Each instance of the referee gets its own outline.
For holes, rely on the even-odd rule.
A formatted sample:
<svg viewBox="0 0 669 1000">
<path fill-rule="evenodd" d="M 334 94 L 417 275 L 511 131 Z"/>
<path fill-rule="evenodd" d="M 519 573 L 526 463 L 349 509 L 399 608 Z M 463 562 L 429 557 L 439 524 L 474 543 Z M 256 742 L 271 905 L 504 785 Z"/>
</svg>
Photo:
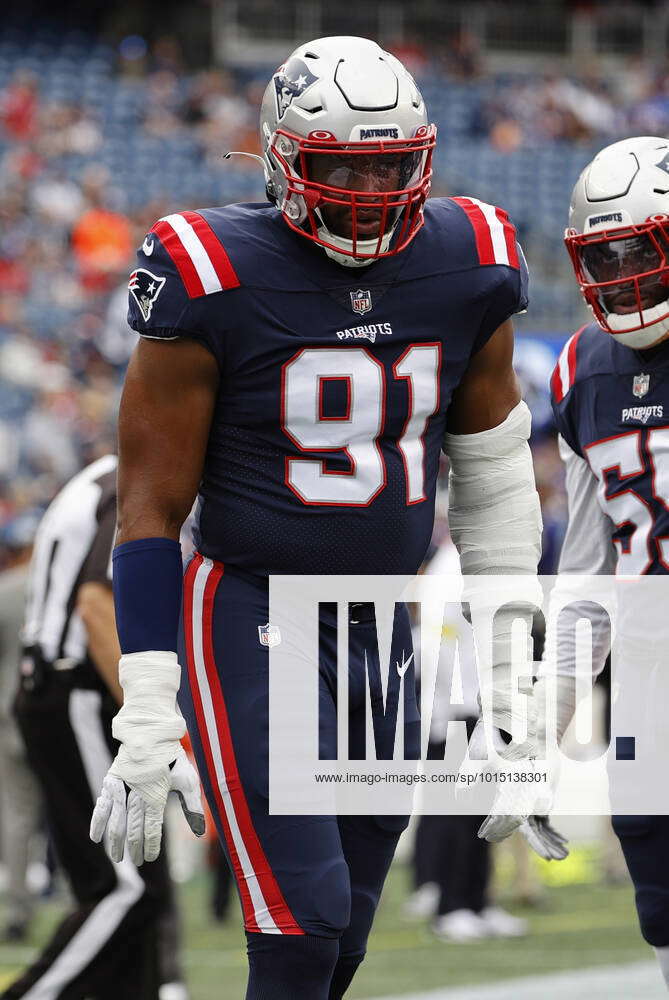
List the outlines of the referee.
<svg viewBox="0 0 669 1000">
<path fill-rule="evenodd" d="M 177 965 L 174 899 L 164 850 L 157 861 L 135 868 L 127 852 L 121 863 L 113 864 L 102 846 L 89 839 L 90 818 L 98 791 L 119 746 L 111 735 L 111 722 L 123 698 L 116 671 L 119 658 L 111 583 L 111 557 L 116 525 L 116 456 L 108 454 L 75 476 L 51 503 L 38 529 L 29 575 L 19 688 L 14 711 L 33 767 L 45 797 L 50 828 L 60 863 L 69 877 L 76 908 L 62 920 L 48 944 L 30 967 L 0 995 L 4 1000 L 183 1000 L 187 997 Z"/>
</svg>

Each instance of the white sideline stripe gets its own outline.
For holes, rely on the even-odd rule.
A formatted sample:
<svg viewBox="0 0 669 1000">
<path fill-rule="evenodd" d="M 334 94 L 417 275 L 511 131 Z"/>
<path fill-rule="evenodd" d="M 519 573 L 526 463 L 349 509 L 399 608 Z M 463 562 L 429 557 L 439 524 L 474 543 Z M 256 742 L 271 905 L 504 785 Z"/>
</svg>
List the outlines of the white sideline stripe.
<svg viewBox="0 0 669 1000">
<path fill-rule="evenodd" d="M 633 1000 L 667 1000 L 667 990 L 658 967 L 655 963 L 642 962 L 629 965 L 614 965 L 580 971 L 564 972 L 541 976 L 524 977 L 496 984 L 432 991 L 416 994 L 379 998 L 375 1000 L 538 1000 L 563 1000 L 567 997 L 571 1000 Z M 443 958 L 447 961 L 448 944 Z"/>
<path fill-rule="evenodd" d="M 144 882 L 129 858 L 126 850 L 123 861 L 114 866 L 118 881 L 117 887 L 101 900 L 45 973 L 23 996 L 23 1000 L 55 1000 L 66 986 L 85 968 L 113 934 L 130 909 L 144 892 Z M 72 690 L 69 702 L 69 716 L 94 802 L 102 785 L 103 778 L 112 762 L 111 755 L 103 734 L 99 712 L 101 697 L 97 691 Z"/>
<path fill-rule="evenodd" d="M 197 272 L 206 294 L 221 291 L 222 287 L 208 253 L 191 224 L 179 213 L 166 216 L 161 219 L 172 227 L 190 258 Z"/>
<path fill-rule="evenodd" d="M 571 336 L 564 346 L 560 354 L 558 362 L 558 369 L 561 386 L 562 398 L 566 395 L 570 387 L 570 381 L 568 359 L 568 353 L 574 335 Z"/>
<path fill-rule="evenodd" d="M 206 583 L 212 569 L 213 564 L 211 560 L 205 558 L 197 571 L 193 587 L 193 653 L 198 686 L 203 708 L 205 723 L 220 792 L 231 834 L 242 869 L 243 876 L 248 887 L 254 909 L 255 918 L 259 928 L 265 933 L 280 934 L 281 932 L 272 918 L 263 895 L 260 885 L 247 851 L 243 836 L 239 827 L 234 807 L 227 783 L 216 723 L 215 713 L 205 666 L 203 647 L 203 600 Z"/>
<path fill-rule="evenodd" d="M 494 206 L 474 198 L 468 199 L 479 208 L 483 214 L 489 227 L 496 264 L 509 264 L 509 260 L 503 224 L 496 215 Z"/>
</svg>

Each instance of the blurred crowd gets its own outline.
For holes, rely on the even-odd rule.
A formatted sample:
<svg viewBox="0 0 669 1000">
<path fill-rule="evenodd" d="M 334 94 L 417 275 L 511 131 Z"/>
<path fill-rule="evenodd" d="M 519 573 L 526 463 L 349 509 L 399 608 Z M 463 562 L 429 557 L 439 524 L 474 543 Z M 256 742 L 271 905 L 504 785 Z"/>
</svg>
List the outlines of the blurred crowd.
<svg viewBox="0 0 669 1000">
<path fill-rule="evenodd" d="M 487 70 L 485 58 L 474 35 L 464 30 L 430 47 L 413 40 L 397 46 L 394 50 L 418 78 L 436 75 L 446 83 L 464 83 L 480 88 L 480 98 L 470 115 L 466 130 L 470 136 L 488 140 L 494 148 L 507 152 L 559 142 L 585 143 L 616 138 L 623 134 L 664 135 L 669 125 L 669 74 L 665 63 L 656 64 L 640 57 L 619 58 L 614 67 L 605 68 L 592 61 L 569 75 L 556 72 L 524 72 L 492 74 Z"/>
<path fill-rule="evenodd" d="M 226 149 L 257 152 L 257 112 L 268 67 L 239 71 L 207 68 L 193 73 L 185 68 L 177 39 L 165 37 L 150 47 L 140 37 L 127 38 L 115 49 L 96 43 L 88 60 L 82 42 L 69 62 L 46 45 L 52 85 L 48 87 L 34 60 L 21 58 L 21 47 L 0 35 L 0 569 L 14 538 L 26 534 L 61 484 L 78 468 L 114 447 L 114 424 L 123 372 L 135 339 L 125 324 L 126 279 L 135 249 L 154 220 L 167 212 L 208 203 L 263 198 L 263 180 L 253 161 L 240 157 L 229 167 L 220 160 Z M 535 144 L 599 141 L 628 130 L 662 134 L 669 125 L 669 73 L 635 62 L 613 78 L 591 70 L 579 78 L 554 76 L 492 79 L 472 37 L 458 35 L 436 52 L 408 43 L 397 50 L 432 94 L 441 89 L 447 106 L 450 88 L 469 88 L 480 96 L 461 128 L 496 149 L 512 151 Z M 559 509 L 560 486 L 548 418 L 537 455 L 540 484 L 547 507 Z M 449 176 L 437 176 L 438 193 L 449 191 Z M 71 75 L 81 65 L 81 86 Z M 442 142 L 448 143 L 448 126 L 442 125 Z M 546 407 L 545 392 L 536 405 Z"/>
<path fill-rule="evenodd" d="M 664 67 L 657 70 L 650 64 L 633 59 L 618 73 L 608 75 L 589 70 L 576 79 L 549 73 L 544 76 L 507 80 L 480 107 L 472 122 L 473 133 L 486 137 L 495 148 L 504 151 L 554 142 L 586 143 L 601 139 L 603 143 L 624 134 L 663 135 L 669 125 L 669 74 Z"/>
</svg>

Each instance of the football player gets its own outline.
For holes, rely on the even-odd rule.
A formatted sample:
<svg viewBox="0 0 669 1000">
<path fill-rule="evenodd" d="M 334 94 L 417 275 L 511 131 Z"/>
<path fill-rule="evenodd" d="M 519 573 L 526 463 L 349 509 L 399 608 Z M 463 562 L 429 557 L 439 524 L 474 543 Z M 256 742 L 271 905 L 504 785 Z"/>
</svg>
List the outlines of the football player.
<svg viewBox="0 0 669 1000">
<path fill-rule="evenodd" d="M 124 704 L 113 729 L 123 746 L 105 781 L 91 824 L 96 840 L 108 826 L 113 850 L 121 857 L 126 830 L 133 857 L 157 856 L 163 808 L 184 727 L 176 696 L 188 725 L 202 780 L 236 879 L 249 942 L 248 1000 L 334 1000 L 343 996 L 362 960 L 379 896 L 406 817 L 277 816 L 268 813 L 268 574 L 415 574 L 423 560 L 432 532 L 439 453 L 443 446 L 451 458 L 451 522 L 465 574 L 536 574 L 541 524 L 528 443 L 530 417 L 512 373 L 512 315 L 526 308 L 526 265 L 505 211 L 469 198 L 428 199 L 436 132 L 415 82 L 399 61 L 368 39 L 336 36 L 302 44 L 270 80 L 261 107 L 261 136 L 269 202 L 182 212 L 160 219 L 145 238 L 130 283 L 130 323 L 142 337 L 129 366 L 120 415 L 120 531 L 113 561 Z M 352 726 L 364 736 L 364 653 L 377 644 L 373 605 L 362 605 L 351 621 Z M 336 622 L 322 611 L 321 705 L 336 735 Z M 495 668 L 496 725 L 511 731 L 511 666 L 501 661 Z M 179 528 L 198 495 L 196 550 L 182 583 Z M 405 685 L 408 757 L 418 755 L 419 725 L 411 667 Z M 408 615 L 397 610 L 391 656 L 412 648 Z M 512 830 L 522 818 L 493 817 L 490 823 Z M 192 827 L 201 833 L 201 815 L 189 812 Z M 495 626 L 508 633 L 511 623 L 498 615 Z"/>
<path fill-rule="evenodd" d="M 551 380 L 552 402 L 560 437 L 559 446 L 566 468 L 569 522 L 559 565 L 560 574 L 615 574 L 629 576 L 667 573 L 664 539 L 669 532 L 669 505 L 665 487 L 669 470 L 669 437 L 666 414 L 669 361 L 669 141 L 658 137 L 636 137 L 605 147 L 584 170 L 573 189 L 565 240 L 580 290 L 595 318 L 567 340 Z M 656 949 L 665 978 L 669 984 L 669 816 L 620 816 L 612 817 L 636 891 L 637 910 L 643 936 Z M 556 716 L 558 742 L 562 737 L 574 713 L 575 690 L 569 657 L 562 656 L 559 643 Z M 593 617 L 593 669 L 595 676 L 602 670 L 610 646 L 608 625 Z M 542 704 L 546 680 L 540 679 L 534 693 Z"/>
</svg>

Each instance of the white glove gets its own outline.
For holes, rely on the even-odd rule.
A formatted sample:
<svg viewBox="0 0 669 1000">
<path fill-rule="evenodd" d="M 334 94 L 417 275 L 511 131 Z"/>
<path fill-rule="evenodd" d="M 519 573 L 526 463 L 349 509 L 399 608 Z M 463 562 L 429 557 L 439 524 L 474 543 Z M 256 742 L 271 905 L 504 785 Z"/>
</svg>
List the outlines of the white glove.
<svg viewBox="0 0 669 1000">
<path fill-rule="evenodd" d="M 540 856 L 546 860 L 563 860 L 568 856 L 569 852 L 567 845 L 569 841 L 553 827 L 548 817 L 544 815 L 532 815 L 520 826 L 519 831 L 525 838 L 530 847 Z"/>
<path fill-rule="evenodd" d="M 512 751 L 504 742 L 498 728 L 492 729 L 490 745 L 487 744 L 484 721 L 480 718 L 475 727 L 468 745 L 468 758 L 460 768 L 460 773 L 493 774 L 497 791 L 491 811 L 479 828 L 478 836 L 493 843 L 504 840 L 525 823 L 531 814 L 538 793 L 534 782 L 519 780 L 523 773 L 534 772 L 533 756 L 536 752 L 533 730 L 528 731 L 528 739 L 519 747 Z"/>
<path fill-rule="evenodd" d="M 204 832 L 205 824 L 198 777 L 179 741 L 185 733 L 185 723 L 176 706 L 176 695 L 181 671 L 175 653 L 150 651 L 123 655 L 119 664 L 119 679 L 124 692 L 124 704 L 112 723 L 112 733 L 123 744 L 106 776 L 91 819 L 90 836 L 94 842 L 101 842 L 106 829 L 111 859 L 117 862 L 123 858 L 126 832 L 131 859 L 137 865 L 157 859 L 160 849 L 164 809 L 170 791 L 176 791 L 191 829 L 200 837 Z"/>
<path fill-rule="evenodd" d="M 536 783 L 532 780 L 537 752 L 536 733 L 536 716 L 531 689 L 532 653 L 531 625 L 535 607 L 540 605 L 542 596 L 535 577 L 490 577 L 482 575 L 467 579 L 463 595 L 468 600 L 479 672 L 480 702 L 488 711 L 489 735 L 481 717 L 476 725 L 468 746 L 468 757 L 461 771 L 471 774 L 472 769 L 491 777 L 497 793 L 491 811 L 479 829 L 478 836 L 497 843 L 509 836 L 524 823 L 532 813 L 536 794 Z M 517 723 L 522 725 L 524 720 L 514 695 L 515 687 L 522 681 L 515 674 L 512 658 L 512 624 L 517 617 L 525 620 L 527 677 L 521 679 L 526 688 L 527 730 L 523 744 L 505 744 L 500 733 L 513 733 Z"/>
<path fill-rule="evenodd" d="M 539 751 L 547 756 L 547 782 L 542 786 L 542 790 L 535 805 L 535 813 L 520 827 L 520 831 L 532 849 L 540 856 L 547 860 L 564 860 L 568 855 L 567 839 L 552 826 L 549 817 L 559 779 L 560 767 L 559 755 L 554 753 L 547 741 L 546 734 L 547 711 L 546 704 L 546 677 L 541 675 L 534 686 L 534 700 L 537 712 L 537 736 Z M 564 733 L 572 718 L 575 707 L 574 694 L 575 688 L 571 678 L 556 677 L 556 718 L 555 722 L 557 743 L 561 743 Z"/>
<path fill-rule="evenodd" d="M 526 810 L 536 809 L 536 787 L 531 783 L 522 783 L 518 785 L 504 786 L 499 790 L 491 813 L 478 830 L 478 836 L 492 843 L 500 842 L 517 830 L 524 836 L 528 844 L 538 855 L 546 860 L 563 860 L 568 856 L 567 839 L 552 826 L 548 816 L 532 812 L 526 815 Z"/>
<path fill-rule="evenodd" d="M 523 761 L 522 771 L 536 773 L 546 772 L 546 778 L 540 782 L 504 783 L 499 789 L 491 812 L 479 829 L 478 836 L 492 843 L 500 842 L 517 830 L 524 836 L 528 844 L 538 855 L 546 860 L 563 860 L 568 856 L 567 839 L 552 826 L 548 816 L 553 799 L 554 785 L 557 779 L 550 765 L 532 759 Z M 512 775 L 514 770 L 514 762 L 505 762 L 498 772 L 498 777 L 505 773 Z"/>
<path fill-rule="evenodd" d="M 538 855 L 546 860 L 563 860 L 568 856 L 567 839 L 553 827 L 547 814 L 552 801 L 551 772 L 549 766 L 547 779 L 550 790 L 547 794 L 545 781 L 513 782 L 513 775 L 521 762 L 523 771 L 538 774 L 545 769 L 544 763 L 529 759 L 519 762 L 505 762 L 497 771 L 498 780 L 503 775 L 509 775 L 509 781 L 500 785 L 491 812 L 479 829 L 478 836 L 492 843 L 497 843 L 505 839 L 517 830 L 524 836 L 528 844 Z"/>
<path fill-rule="evenodd" d="M 547 763 L 534 763 L 537 773 L 540 767 L 546 772 L 545 780 L 525 787 L 529 795 L 525 805 L 531 813 L 517 826 L 534 852 L 547 861 L 563 861 L 569 853 L 567 838 L 557 831 L 550 821 L 549 817 L 560 773 L 559 756 L 554 753 L 546 740 L 546 678 L 541 676 L 534 686 L 533 699 L 536 715 L 536 731 L 538 750 L 547 755 Z M 558 740 L 561 740 L 574 710 L 567 700 L 573 689 L 573 684 L 558 679 L 558 709 L 557 728 Z M 509 835 L 504 830 L 503 817 L 493 817 L 500 821 L 496 824 L 492 823 L 493 816 L 488 818 L 479 831 L 479 836 L 494 843 Z M 500 804 L 496 800 L 495 809 Z"/>
</svg>

